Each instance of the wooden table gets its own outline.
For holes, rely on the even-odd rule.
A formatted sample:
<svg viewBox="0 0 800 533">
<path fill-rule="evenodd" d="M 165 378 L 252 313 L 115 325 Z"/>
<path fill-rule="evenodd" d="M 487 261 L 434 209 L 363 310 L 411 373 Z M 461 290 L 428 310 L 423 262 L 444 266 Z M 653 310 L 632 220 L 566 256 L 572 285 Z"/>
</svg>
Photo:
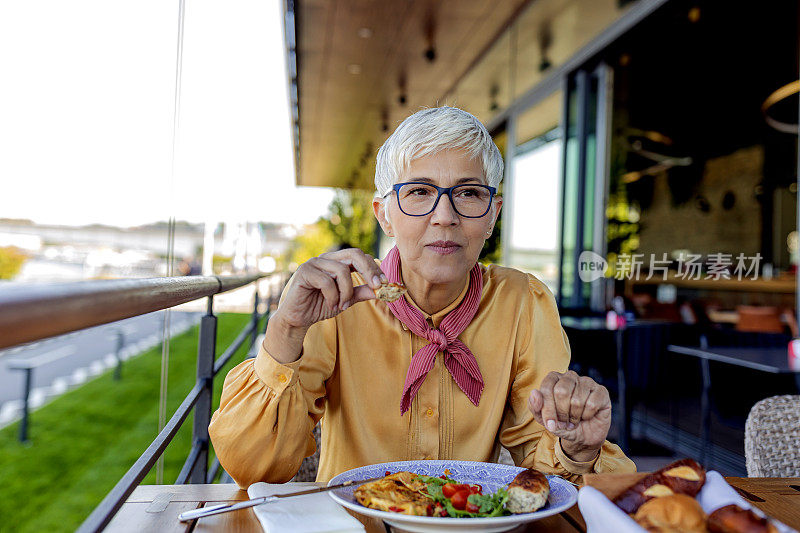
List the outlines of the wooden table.
<svg viewBox="0 0 800 533">
<path fill-rule="evenodd" d="M 248 499 L 247 493 L 234 484 L 201 484 L 197 485 L 144 485 L 137 487 L 107 528 L 108 532 L 134 532 L 146 531 L 194 533 L 221 532 L 264 533 L 252 509 L 239 510 L 184 523 L 178 521 L 177 516 L 184 511 L 221 503 L 230 503 Z M 576 505 L 568 511 L 514 529 L 513 533 L 550 531 L 564 533 L 585 532 L 585 525 Z M 364 524 L 368 533 L 386 533 L 390 530 L 379 520 L 351 513 Z"/>
<path fill-rule="evenodd" d="M 121 531 L 198 532 L 220 532 L 225 531 L 262 533 L 262 529 L 251 508 L 218 515 L 186 523 L 179 522 L 176 517 L 183 511 L 220 503 L 230 503 L 248 499 L 247 493 L 233 484 L 205 484 L 201 485 L 144 485 L 137 488 L 120 510 L 106 530 L 112 532 Z M 800 529 L 800 478 L 727 478 L 728 482 L 745 498 L 771 516 L 795 528 Z M 570 510 L 515 529 L 512 533 L 550 531 L 566 533 L 585 532 L 585 524 L 576 505 Z M 365 526 L 368 533 L 384 533 L 388 531 L 380 521 L 354 514 Z"/>
</svg>

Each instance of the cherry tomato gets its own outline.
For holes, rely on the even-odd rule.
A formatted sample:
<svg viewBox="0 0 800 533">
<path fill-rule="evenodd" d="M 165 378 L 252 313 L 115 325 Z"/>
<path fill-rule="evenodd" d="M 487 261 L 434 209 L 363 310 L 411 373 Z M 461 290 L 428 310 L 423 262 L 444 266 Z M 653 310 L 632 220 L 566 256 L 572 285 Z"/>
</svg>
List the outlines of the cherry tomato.
<svg viewBox="0 0 800 533">
<path fill-rule="evenodd" d="M 470 494 L 468 490 L 463 490 L 455 493 L 450 499 L 453 507 L 459 510 L 464 510 L 467 504 L 467 499 Z"/>
<path fill-rule="evenodd" d="M 482 487 L 479 485 L 471 485 L 469 486 L 471 494 L 482 494 Z"/>
<path fill-rule="evenodd" d="M 481 507 L 477 505 L 470 502 L 467 502 L 465 510 L 468 512 L 473 513 L 478 513 Z"/>
<path fill-rule="evenodd" d="M 457 484 L 449 483 L 444 485 L 443 485 L 442 489 L 443 495 L 447 498 L 451 498 L 457 491 Z"/>
</svg>

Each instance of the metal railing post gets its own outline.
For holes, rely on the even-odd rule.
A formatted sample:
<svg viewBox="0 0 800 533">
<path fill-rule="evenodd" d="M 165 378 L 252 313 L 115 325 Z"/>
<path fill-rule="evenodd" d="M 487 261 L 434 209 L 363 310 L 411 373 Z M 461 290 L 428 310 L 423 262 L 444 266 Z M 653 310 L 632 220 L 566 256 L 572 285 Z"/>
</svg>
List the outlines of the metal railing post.
<svg viewBox="0 0 800 533">
<path fill-rule="evenodd" d="M 122 363 L 122 351 L 124 344 L 124 334 L 121 330 L 117 330 L 117 338 L 115 354 L 116 358 L 116 366 L 114 371 L 113 378 L 115 381 L 119 381 L 121 379 Z"/>
<path fill-rule="evenodd" d="M 32 375 L 33 369 L 32 367 L 24 368 L 25 372 L 25 380 L 23 404 L 23 409 L 22 418 L 20 426 L 19 441 L 23 443 L 28 443 L 29 409 L 29 398 L 32 381 Z"/>
<path fill-rule="evenodd" d="M 203 387 L 194 410 L 193 431 L 193 444 L 200 449 L 189 477 L 189 483 L 196 484 L 205 484 L 208 467 L 209 435 L 208 431 L 212 410 L 212 399 L 217 326 L 217 318 L 213 313 L 213 296 L 209 296 L 207 314 L 201 318 L 198 350 L 197 371 L 197 383 Z"/>
<path fill-rule="evenodd" d="M 258 309 L 260 301 L 258 290 L 258 280 L 254 282 L 255 286 L 254 305 L 252 315 L 252 334 L 250 344 L 250 350 L 252 350 L 255 345 L 257 337 L 259 333 L 258 329 L 259 315 Z"/>
</svg>

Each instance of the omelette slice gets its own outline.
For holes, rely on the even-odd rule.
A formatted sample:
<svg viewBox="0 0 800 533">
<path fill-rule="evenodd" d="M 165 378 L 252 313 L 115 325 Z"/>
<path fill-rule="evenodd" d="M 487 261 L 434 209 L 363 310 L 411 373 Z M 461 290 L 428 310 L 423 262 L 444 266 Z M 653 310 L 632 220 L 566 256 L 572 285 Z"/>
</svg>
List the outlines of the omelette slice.
<svg viewBox="0 0 800 533">
<path fill-rule="evenodd" d="M 359 486 L 354 493 L 356 500 L 364 506 L 378 510 L 410 515 L 427 516 L 433 500 L 426 495 L 426 484 L 420 480 L 417 475 L 410 472 L 399 472 L 387 476 L 382 479 Z"/>
</svg>

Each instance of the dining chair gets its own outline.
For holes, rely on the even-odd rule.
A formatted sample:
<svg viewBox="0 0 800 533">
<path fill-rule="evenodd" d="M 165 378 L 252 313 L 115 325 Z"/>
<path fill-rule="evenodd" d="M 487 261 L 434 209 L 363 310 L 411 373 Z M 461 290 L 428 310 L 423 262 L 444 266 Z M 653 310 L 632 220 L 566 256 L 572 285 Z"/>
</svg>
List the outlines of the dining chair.
<svg viewBox="0 0 800 533">
<path fill-rule="evenodd" d="M 297 473 L 291 481 L 296 482 L 312 482 L 316 480 L 320 456 L 320 433 L 321 425 L 317 424 L 314 429 L 313 433 L 316 443 L 316 449 L 314 454 L 308 457 L 304 458 Z"/>
<path fill-rule="evenodd" d="M 781 395 L 767 398 L 756 403 L 749 412 L 745 427 L 745 455 L 748 477 L 800 477 L 800 406 L 800 395 Z"/>
<path fill-rule="evenodd" d="M 769 306 L 753 306 L 741 305 L 737 306 L 738 320 L 736 324 L 736 330 L 747 332 L 778 333 L 784 332 L 784 325 L 781 320 L 781 312 L 777 307 Z"/>
<path fill-rule="evenodd" d="M 794 309 L 787 308 L 783 310 L 781 315 L 784 322 L 786 323 L 793 338 L 797 338 L 800 337 L 800 330 Z"/>
</svg>

